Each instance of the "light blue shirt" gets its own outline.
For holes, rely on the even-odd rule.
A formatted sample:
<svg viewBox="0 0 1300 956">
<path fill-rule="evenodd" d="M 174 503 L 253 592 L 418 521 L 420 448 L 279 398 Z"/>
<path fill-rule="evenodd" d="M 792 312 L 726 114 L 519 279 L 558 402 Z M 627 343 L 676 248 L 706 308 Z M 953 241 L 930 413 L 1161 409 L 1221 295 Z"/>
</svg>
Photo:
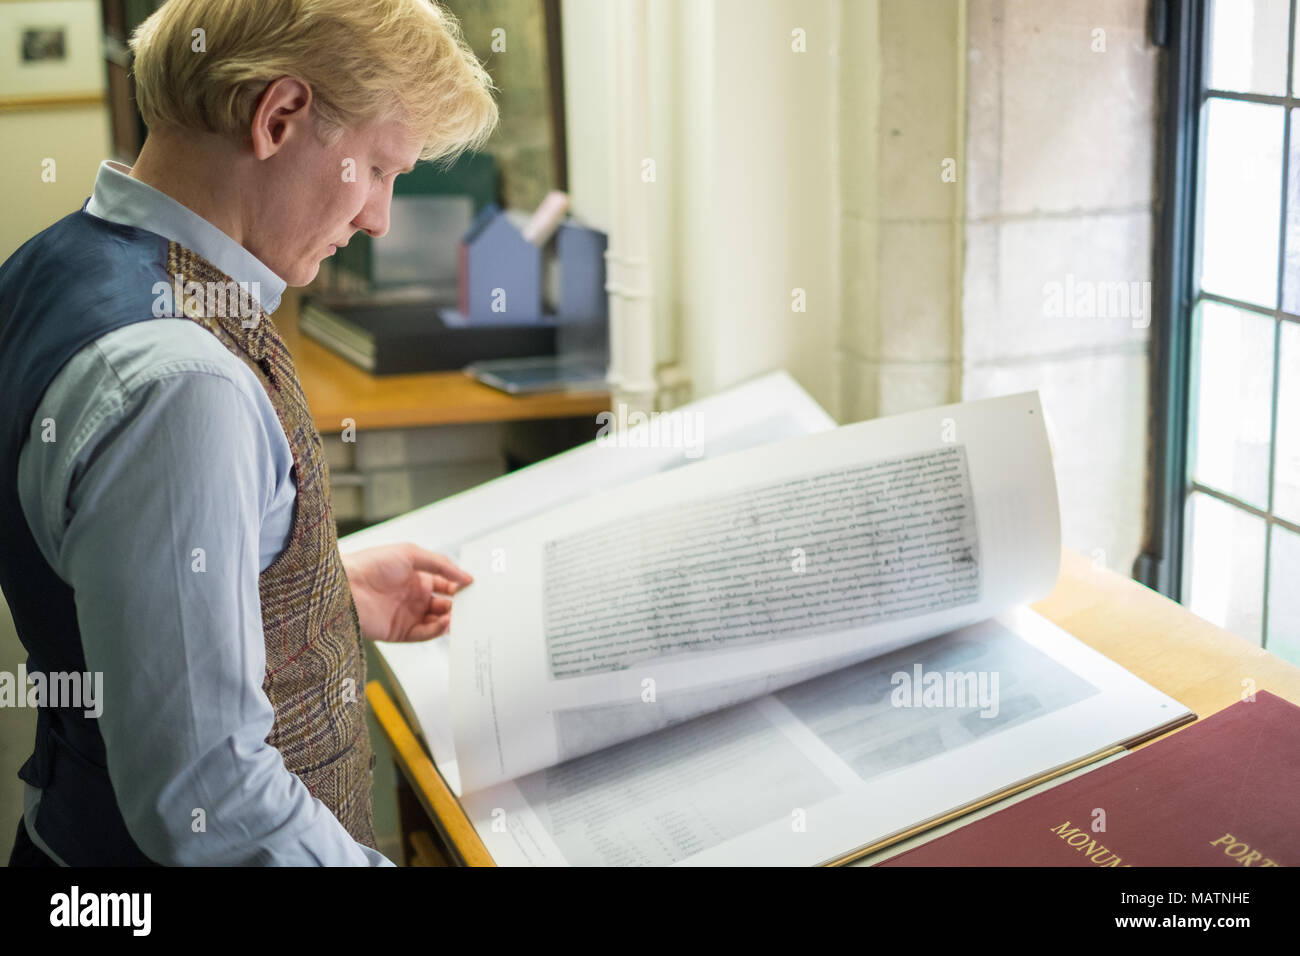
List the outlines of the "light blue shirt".
<svg viewBox="0 0 1300 956">
<path fill-rule="evenodd" d="M 19 499 L 37 545 L 56 573 L 72 587 L 87 668 L 103 674 L 102 730 L 109 774 L 129 832 L 147 857 L 173 865 L 392 865 L 383 855 L 356 842 L 265 741 L 276 715 L 264 692 L 265 654 L 258 576 L 288 544 L 296 492 L 291 451 L 272 404 L 254 373 L 212 334 L 189 319 L 150 319 L 113 330 L 84 347 L 60 370 L 43 395 L 18 462 Z M 105 161 L 85 212 L 103 219 L 148 230 L 186 246 L 240 283 L 249 282 L 268 313 L 278 306 L 286 283 L 226 234 L 172 198 L 128 176 L 129 168 Z M 57 860 L 34 827 L 41 791 L 27 784 L 24 819 L 34 843 Z M 55 422 L 55 441 L 39 438 L 46 419 Z M 205 571 L 192 570 L 200 547 Z"/>
</svg>

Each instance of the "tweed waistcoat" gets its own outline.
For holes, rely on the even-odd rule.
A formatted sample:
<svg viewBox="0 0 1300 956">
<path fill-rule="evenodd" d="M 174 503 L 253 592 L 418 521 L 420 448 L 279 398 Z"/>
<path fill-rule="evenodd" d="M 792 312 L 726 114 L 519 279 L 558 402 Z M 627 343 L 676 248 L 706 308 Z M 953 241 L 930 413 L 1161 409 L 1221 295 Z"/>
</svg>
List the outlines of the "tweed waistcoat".
<svg viewBox="0 0 1300 956">
<path fill-rule="evenodd" d="M 212 333 L 259 378 L 281 423 L 293 455 L 297 492 L 290 540 L 284 551 L 258 577 L 266 654 L 266 674 L 263 687 L 275 711 L 275 722 L 267 741 L 281 752 L 286 765 L 331 810 L 355 840 L 374 848 L 371 783 L 374 762 L 364 713 L 365 655 L 355 606 L 339 553 L 322 445 L 285 344 L 267 315 L 258 308 L 245 315 L 205 297 L 185 296 L 183 313 Z M 204 259 L 172 241 L 168 249 L 168 269 L 183 290 L 190 282 L 234 288 L 233 280 Z"/>
</svg>

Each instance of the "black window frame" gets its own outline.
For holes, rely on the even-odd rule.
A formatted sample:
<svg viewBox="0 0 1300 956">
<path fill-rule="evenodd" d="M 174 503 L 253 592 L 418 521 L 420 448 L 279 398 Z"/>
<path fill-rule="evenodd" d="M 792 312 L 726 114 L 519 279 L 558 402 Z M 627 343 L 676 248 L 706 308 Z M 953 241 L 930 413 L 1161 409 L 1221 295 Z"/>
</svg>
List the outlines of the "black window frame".
<svg viewBox="0 0 1300 956">
<path fill-rule="evenodd" d="M 1174 600 L 1182 600 L 1185 501 L 1188 491 L 1188 443 L 1191 325 L 1191 310 L 1195 300 L 1196 212 L 1200 163 L 1200 119 L 1206 3 L 1201 0 L 1155 0 L 1151 11 L 1153 40 L 1164 48 L 1160 87 L 1162 114 L 1157 182 L 1160 219 L 1155 266 L 1158 283 L 1152 297 L 1157 318 L 1151 351 L 1150 429 L 1152 433 L 1146 542 L 1133 567 L 1133 578 Z"/>
<path fill-rule="evenodd" d="M 1200 491 L 1265 520 L 1260 638 L 1265 648 L 1269 647 L 1269 611 L 1274 535 L 1278 526 L 1299 533 L 1296 523 L 1275 514 L 1276 465 L 1283 324 L 1298 322 L 1285 303 L 1289 176 L 1296 130 L 1292 121 L 1300 107 L 1300 95 L 1296 94 L 1298 0 L 1288 2 L 1287 87 L 1280 96 L 1203 89 L 1208 56 L 1207 23 L 1211 0 L 1155 0 L 1151 11 L 1153 39 L 1165 49 L 1161 75 L 1162 128 L 1157 169 L 1160 201 L 1159 243 L 1155 259 L 1157 327 L 1152 341 L 1151 450 L 1146 543 L 1132 570 L 1135 579 L 1175 600 L 1185 601 L 1186 507 L 1191 492 Z M 1277 300 L 1268 308 L 1197 290 L 1199 188 L 1204 152 L 1200 125 L 1209 99 L 1277 104 L 1283 107 L 1282 173 L 1278 255 Z M 1196 484 L 1189 470 L 1194 311 L 1201 302 L 1218 302 L 1260 315 L 1272 315 L 1274 323 L 1271 415 L 1267 506 L 1262 511 L 1234 494 Z"/>
</svg>

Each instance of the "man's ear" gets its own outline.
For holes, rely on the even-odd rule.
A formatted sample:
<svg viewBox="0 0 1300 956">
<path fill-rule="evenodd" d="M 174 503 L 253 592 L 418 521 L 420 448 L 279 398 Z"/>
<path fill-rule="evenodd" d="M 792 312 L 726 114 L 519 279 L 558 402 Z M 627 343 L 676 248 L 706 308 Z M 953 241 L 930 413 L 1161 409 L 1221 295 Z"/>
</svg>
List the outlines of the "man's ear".
<svg viewBox="0 0 1300 956">
<path fill-rule="evenodd" d="M 271 82 L 261 96 L 252 119 L 250 131 L 253 151 L 257 159 L 264 160 L 275 154 L 294 135 L 300 135 L 310 130 L 312 95 L 311 87 L 295 77 L 283 76 Z"/>
</svg>

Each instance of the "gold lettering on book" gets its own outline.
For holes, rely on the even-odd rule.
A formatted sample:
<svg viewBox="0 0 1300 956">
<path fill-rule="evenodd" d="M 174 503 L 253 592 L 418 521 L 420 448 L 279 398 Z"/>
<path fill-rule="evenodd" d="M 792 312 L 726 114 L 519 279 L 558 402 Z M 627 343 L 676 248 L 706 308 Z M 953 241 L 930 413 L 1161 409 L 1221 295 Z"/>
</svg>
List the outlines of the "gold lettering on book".
<svg viewBox="0 0 1300 956">
<path fill-rule="evenodd" d="M 1131 867 L 1131 864 L 1123 863 L 1122 858 L 1097 841 L 1086 832 L 1073 826 L 1067 821 L 1057 827 L 1049 829 L 1069 845 L 1084 855 L 1095 865 L 1101 867 Z"/>
<path fill-rule="evenodd" d="M 1247 843 L 1240 841 L 1230 833 L 1226 833 L 1209 844 L 1213 846 L 1224 845 L 1223 853 L 1243 866 L 1277 867 L 1281 865 L 1270 858 L 1264 858 L 1262 852 L 1252 849 Z"/>
</svg>

